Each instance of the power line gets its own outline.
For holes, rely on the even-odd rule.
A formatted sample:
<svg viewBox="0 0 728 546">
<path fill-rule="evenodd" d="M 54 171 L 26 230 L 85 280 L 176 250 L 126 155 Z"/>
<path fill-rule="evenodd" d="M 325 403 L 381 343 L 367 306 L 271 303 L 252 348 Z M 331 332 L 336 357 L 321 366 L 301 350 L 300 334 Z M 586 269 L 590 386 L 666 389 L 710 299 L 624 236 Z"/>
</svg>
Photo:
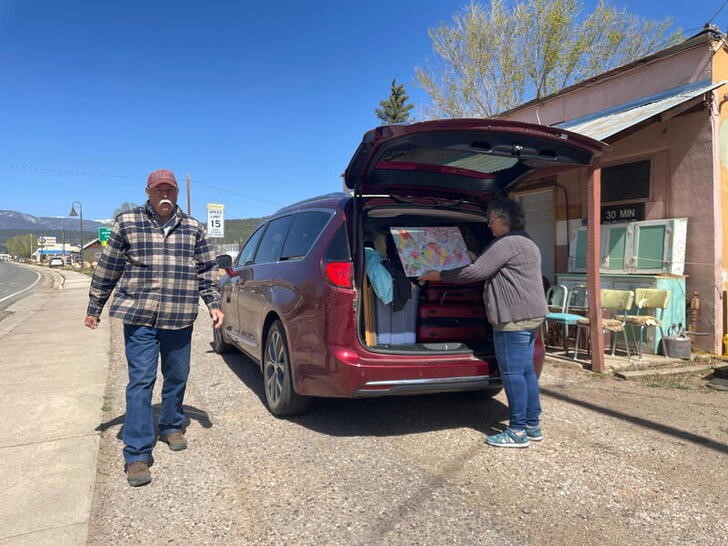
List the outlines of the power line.
<svg viewBox="0 0 728 546">
<path fill-rule="evenodd" d="M 144 179 L 144 177 L 136 176 L 123 175 L 95 172 L 84 171 L 71 169 L 49 168 L 43 167 L 35 167 L 27 165 L 11 163 L 7 163 L 2 166 L 9 168 L 30 171 L 49 173 L 99 177 L 110 178 L 132 179 L 135 180 Z"/>
<path fill-rule="evenodd" d="M 712 17 L 708 20 L 706 24 L 710 25 L 712 22 L 728 3 L 728 0 L 725 0 L 721 6 Z"/>
<path fill-rule="evenodd" d="M 266 204 L 272 205 L 277 207 L 281 207 L 285 205 L 279 203 L 258 198 L 253 197 L 249 195 L 244 194 L 205 183 L 202 182 L 193 178 L 190 180 L 194 183 L 219 191 L 246 198 L 247 199 L 260 202 Z"/>
<path fill-rule="evenodd" d="M 12 163 L 6 163 L 2 166 L 9 168 L 33 172 L 95 177 L 124 179 L 141 181 L 145 180 L 145 176 L 136 176 L 87 171 L 72 169 L 67 169 L 44 167 L 36 167 L 22 164 Z M 279 203 L 255 197 L 235 191 L 202 182 L 193 178 L 192 177 L 191 182 L 203 186 L 225 193 L 281 208 L 283 205 Z"/>
</svg>

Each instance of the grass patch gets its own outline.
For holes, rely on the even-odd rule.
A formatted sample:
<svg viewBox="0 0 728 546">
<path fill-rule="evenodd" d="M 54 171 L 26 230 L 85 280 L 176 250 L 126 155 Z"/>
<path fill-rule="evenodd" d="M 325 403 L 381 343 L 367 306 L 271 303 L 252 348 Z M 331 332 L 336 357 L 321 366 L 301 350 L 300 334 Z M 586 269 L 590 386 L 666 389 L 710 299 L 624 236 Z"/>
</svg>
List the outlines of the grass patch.
<svg viewBox="0 0 728 546">
<path fill-rule="evenodd" d="M 705 371 L 700 372 L 688 373 L 673 375 L 662 375 L 646 376 L 639 379 L 640 383 L 646 386 L 654 388 L 669 389 L 691 391 L 706 391 L 710 390 L 706 386 L 707 382 L 713 375 L 711 371 L 705 372 Z"/>
<path fill-rule="evenodd" d="M 647 376 L 639 380 L 643 385 L 654 388 L 674 389 L 691 391 L 696 387 L 690 385 L 685 382 L 685 379 L 678 376 Z"/>
</svg>

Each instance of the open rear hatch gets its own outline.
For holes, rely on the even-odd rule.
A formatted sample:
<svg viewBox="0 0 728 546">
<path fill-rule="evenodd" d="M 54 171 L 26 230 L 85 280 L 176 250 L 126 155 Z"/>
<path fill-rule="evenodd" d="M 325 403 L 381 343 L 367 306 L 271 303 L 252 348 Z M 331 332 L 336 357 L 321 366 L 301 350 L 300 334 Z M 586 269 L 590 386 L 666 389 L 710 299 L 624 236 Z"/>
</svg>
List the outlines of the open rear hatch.
<svg viewBox="0 0 728 546">
<path fill-rule="evenodd" d="M 413 287 L 410 302 L 397 310 L 381 305 L 365 273 L 364 243 L 382 235 L 387 243 L 379 242 L 377 250 L 385 260 L 402 266 L 395 249 L 397 244 L 390 236 L 397 227 L 410 230 L 444 228 L 468 241 L 465 248 L 477 255 L 491 238 L 483 213 L 486 204 L 497 194 L 514 190 L 520 182 L 534 175 L 541 176 L 568 167 L 589 165 L 594 157 L 601 154 L 606 145 L 590 138 L 559 129 L 517 122 L 485 119 L 456 119 L 379 127 L 367 132 L 345 171 L 345 183 L 354 193 L 354 242 L 357 284 L 363 296 L 363 337 L 370 348 L 392 352 L 472 352 L 492 356 L 492 332 L 486 318 L 482 297 L 482 287 L 436 286 Z M 411 282 L 417 277 L 405 272 Z"/>
<path fill-rule="evenodd" d="M 519 122 L 485 119 L 453 119 L 423 122 L 409 125 L 393 125 L 376 128 L 366 133 L 345 172 L 345 183 L 356 194 L 415 195 L 453 197 L 458 195 L 476 202 L 490 199 L 495 193 L 509 191 L 521 180 L 538 170 L 546 170 L 569 166 L 589 165 L 594 157 L 600 154 L 607 145 L 590 138 L 564 130 Z"/>
</svg>

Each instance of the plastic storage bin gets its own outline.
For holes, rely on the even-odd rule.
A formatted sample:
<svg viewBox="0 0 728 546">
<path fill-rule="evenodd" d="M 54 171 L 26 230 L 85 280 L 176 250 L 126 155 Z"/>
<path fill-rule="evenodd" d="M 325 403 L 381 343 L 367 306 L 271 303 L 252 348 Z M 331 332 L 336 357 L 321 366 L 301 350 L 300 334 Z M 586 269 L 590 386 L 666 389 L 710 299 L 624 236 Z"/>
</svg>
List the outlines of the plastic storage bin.
<svg viewBox="0 0 728 546">
<path fill-rule="evenodd" d="M 392 304 L 384 304 L 379 298 L 375 298 L 376 341 L 378 345 L 397 345 L 412 344 L 416 343 L 416 337 L 417 311 L 419 291 L 416 287 L 413 287 L 411 297 L 400 311 L 394 311 Z"/>
</svg>

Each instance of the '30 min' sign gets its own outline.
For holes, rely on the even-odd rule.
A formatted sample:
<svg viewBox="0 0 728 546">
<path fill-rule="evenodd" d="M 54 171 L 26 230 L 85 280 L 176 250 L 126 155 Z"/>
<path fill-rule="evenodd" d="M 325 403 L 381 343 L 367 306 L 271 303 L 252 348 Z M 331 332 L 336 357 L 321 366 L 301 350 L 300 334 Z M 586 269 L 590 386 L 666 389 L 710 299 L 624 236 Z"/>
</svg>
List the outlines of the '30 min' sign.
<svg viewBox="0 0 728 546">
<path fill-rule="evenodd" d="M 207 233 L 208 237 L 220 238 L 224 237 L 224 204 L 213 204 L 207 203 Z"/>
</svg>

